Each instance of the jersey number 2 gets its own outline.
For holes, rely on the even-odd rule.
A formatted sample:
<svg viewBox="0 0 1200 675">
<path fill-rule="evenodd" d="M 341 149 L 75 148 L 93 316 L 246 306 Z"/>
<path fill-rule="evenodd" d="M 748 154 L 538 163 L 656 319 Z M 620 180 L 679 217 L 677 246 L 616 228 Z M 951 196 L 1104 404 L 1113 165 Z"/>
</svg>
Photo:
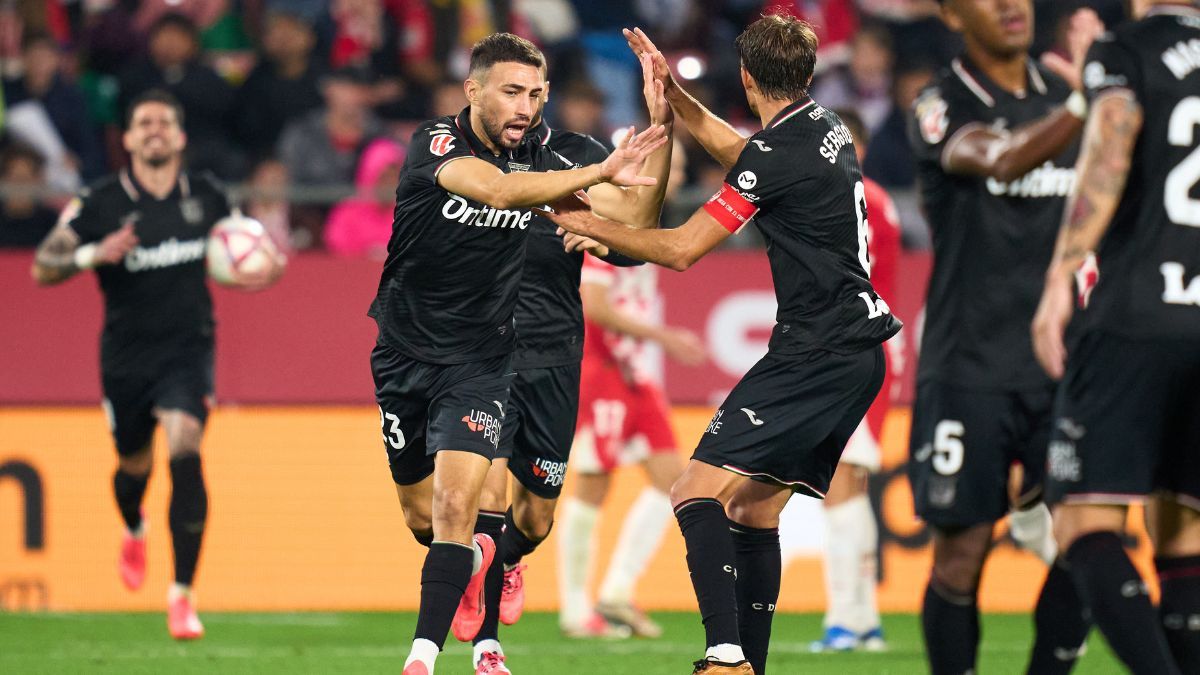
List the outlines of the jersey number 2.
<svg viewBox="0 0 1200 675">
<path fill-rule="evenodd" d="M 1166 211 L 1169 218 L 1177 224 L 1200 228 L 1200 199 L 1192 199 L 1189 194 L 1200 182 L 1200 147 L 1199 146 L 1169 173 L 1165 185 L 1164 198 Z M 1179 147 L 1191 147 L 1196 144 L 1195 126 L 1200 125 L 1200 97 L 1193 96 L 1183 99 L 1175 108 L 1170 117 L 1168 128 L 1168 140 L 1171 145 Z"/>
</svg>

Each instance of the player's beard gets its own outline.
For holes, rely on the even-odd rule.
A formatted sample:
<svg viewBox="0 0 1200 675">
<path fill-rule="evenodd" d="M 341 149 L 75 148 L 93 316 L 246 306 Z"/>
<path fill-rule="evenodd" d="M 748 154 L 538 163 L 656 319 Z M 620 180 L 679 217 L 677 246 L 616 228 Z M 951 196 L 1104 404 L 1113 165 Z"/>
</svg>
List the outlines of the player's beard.
<svg viewBox="0 0 1200 675">
<path fill-rule="evenodd" d="M 511 150 L 516 148 L 521 142 L 520 138 L 514 140 L 505 137 L 505 132 L 510 125 L 524 123 L 528 129 L 529 121 L 518 118 L 501 121 L 485 109 L 481 111 L 480 118 L 489 141 L 496 147 Z"/>
</svg>

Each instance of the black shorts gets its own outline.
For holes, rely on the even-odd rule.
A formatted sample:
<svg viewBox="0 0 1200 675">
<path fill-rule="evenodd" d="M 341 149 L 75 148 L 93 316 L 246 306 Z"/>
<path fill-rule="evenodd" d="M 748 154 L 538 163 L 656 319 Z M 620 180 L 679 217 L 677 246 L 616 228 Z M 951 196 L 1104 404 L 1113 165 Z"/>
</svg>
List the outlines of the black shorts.
<svg viewBox="0 0 1200 675">
<path fill-rule="evenodd" d="M 824 351 L 812 351 L 796 355 L 768 353 L 737 383 L 709 424 L 696 449 L 692 459 L 822 499 L 847 442 L 879 392 L 886 370 L 882 346 L 848 356 Z"/>
<path fill-rule="evenodd" d="M 133 455 L 147 448 L 153 437 L 157 422 L 155 410 L 181 410 L 197 418 L 203 426 L 206 422 L 213 393 L 213 346 L 209 343 L 195 348 L 181 350 L 169 358 L 148 361 L 151 365 L 144 370 L 137 372 L 101 365 L 101 376 L 104 399 L 102 404 L 119 454 L 123 456 Z"/>
<path fill-rule="evenodd" d="M 546 499 L 556 499 L 560 495 L 575 430 L 578 411 L 580 383 L 580 363 L 561 366 L 527 369 L 518 372 L 510 388 L 497 457 L 509 458 L 509 471 L 529 492 Z"/>
<path fill-rule="evenodd" d="M 398 485 L 410 485 L 421 481 L 433 473 L 435 455 L 439 450 L 472 451 L 490 460 L 495 457 L 512 375 L 508 354 L 481 361 L 450 365 L 430 364 L 412 359 L 383 344 L 377 344 L 371 353 L 371 365 L 375 386 L 376 400 L 380 410 L 382 436 L 393 479 Z"/>
<path fill-rule="evenodd" d="M 1014 462 L 1024 466 L 1026 498 L 1041 495 L 1053 399 L 1053 388 L 1014 392 L 972 390 L 934 381 L 926 381 L 918 384 L 911 431 L 908 470 L 917 515 L 931 525 L 947 528 L 965 527 L 998 520 L 1008 512 L 1010 505 L 1008 490 L 1009 471 Z"/>
<path fill-rule="evenodd" d="M 1085 335 L 1070 355 L 1055 407 L 1055 423 L 1047 461 L 1047 488 L 1049 500 L 1070 503 L 1128 504 L 1155 492 L 1200 510 L 1200 345 L 1193 340 L 1136 340 L 1099 332 Z"/>
</svg>

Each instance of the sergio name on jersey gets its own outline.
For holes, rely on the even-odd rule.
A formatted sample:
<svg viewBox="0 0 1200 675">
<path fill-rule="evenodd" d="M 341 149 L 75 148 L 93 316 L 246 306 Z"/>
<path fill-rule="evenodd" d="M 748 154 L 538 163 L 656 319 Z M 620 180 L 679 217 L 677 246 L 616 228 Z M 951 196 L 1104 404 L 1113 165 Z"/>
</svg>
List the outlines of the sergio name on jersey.
<svg viewBox="0 0 1200 675">
<path fill-rule="evenodd" d="M 413 135 L 399 181 L 392 234 L 378 291 L 369 313 L 377 321 L 381 342 L 418 361 L 439 364 L 469 363 L 513 352 L 515 336 L 513 313 L 525 258 L 526 235 L 534 215 L 527 209 L 500 210 L 446 191 L 435 180 L 439 171 L 451 161 L 474 156 L 493 164 L 503 172 L 560 170 L 572 167 L 547 148 L 528 136 L 516 149 L 494 156 L 471 129 L 469 106 L 457 115 L 424 122 Z"/>
<path fill-rule="evenodd" d="M 725 185 L 703 208 L 728 230 L 735 231 L 753 218 L 764 237 L 778 304 L 777 319 L 768 347 L 773 353 L 792 354 L 817 349 L 843 354 L 856 353 L 882 343 L 901 329 L 901 323 L 891 315 L 888 305 L 875 292 L 869 280 L 868 225 L 864 185 L 848 129 L 835 114 L 806 97 L 784 108 L 763 130 L 751 137 L 727 177 Z"/>
<path fill-rule="evenodd" d="M 947 173 L 942 161 L 957 140 L 974 129 L 989 128 L 1000 131 L 1015 128 L 1046 115 L 1068 97 L 1071 89 L 1053 74 L 1029 62 L 1025 96 L 1017 97 L 994 84 L 964 58 L 956 59 L 914 103 L 915 118 L 910 126 L 910 141 L 917 158 L 917 170 L 923 203 L 933 236 L 934 262 L 927 294 L 925 327 L 918 365 L 918 381 L 936 380 L 977 389 L 1000 391 L 1028 390 L 1050 386 L 1033 355 L 1029 332 L 1066 201 L 1074 185 L 1077 145 L 1009 184 L 987 177 Z"/>
<path fill-rule="evenodd" d="M 127 372 L 155 368 L 185 349 L 212 348 L 214 322 L 206 272 L 206 244 L 209 231 L 216 222 L 231 212 L 224 193 L 211 178 L 180 173 L 172 193 L 161 200 L 144 191 L 126 170 L 97 182 L 69 204 L 61 217 L 85 244 L 96 242 L 131 222 L 140 243 L 119 264 L 98 266 L 95 270 L 105 301 L 105 318 L 101 344 L 101 366 L 106 372 Z"/>
<path fill-rule="evenodd" d="M 1200 10 L 1182 6 L 1157 6 L 1144 20 L 1121 27 L 1095 42 L 1085 65 L 1084 83 L 1091 101 L 1116 93 L 1131 94 L 1143 109 L 1144 121 L 1134 152 L 1126 187 L 1110 228 L 1097 251 L 1100 275 L 1081 320 L 1085 325 L 1136 338 L 1200 338 L 1200 109 Z"/>
</svg>

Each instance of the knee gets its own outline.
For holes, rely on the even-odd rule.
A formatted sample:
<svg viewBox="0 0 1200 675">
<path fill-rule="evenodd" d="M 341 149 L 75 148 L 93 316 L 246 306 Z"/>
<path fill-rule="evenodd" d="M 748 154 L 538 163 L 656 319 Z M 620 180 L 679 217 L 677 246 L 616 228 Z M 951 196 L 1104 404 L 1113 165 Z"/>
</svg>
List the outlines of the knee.
<svg viewBox="0 0 1200 675">
<path fill-rule="evenodd" d="M 959 551 L 955 551 L 942 556 L 935 562 L 933 572 L 935 577 L 940 584 L 952 592 L 963 595 L 974 595 L 978 587 L 982 569 L 982 560 L 974 556 Z"/>
<path fill-rule="evenodd" d="M 472 529 L 478 514 L 478 500 L 465 489 L 451 488 L 446 488 L 438 491 L 434 496 L 433 512 L 436 519 L 440 522 L 455 526 L 464 526 Z"/>
<path fill-rule="evenodd" d="M 506 510 L 506 495 L 504 490 L 498 490 L 494 489 L 486 485 L 480 496 L 478 510 L 500 513 Z"/>
<path fill-rule="evenodd" d="M 135 454 L 119 457 L 118 464 L 120 471 L 133 476 L 142 477 L 148 476 L 152 471 L 153 458 L 149 446 L 143 450 Z"/>
<path fill-rule="evenodd" d="M 729 520 L 748 527 L 757 528 L 779 528 L 779 513 L 772 509 L 766 508 L 763 502 L 747 502 L 734 495 L 726 506 L 726 515 Z"/>
<path fill-rule="evenodd" d="M 430 512 L 427 506 L 422 506 L 410 501 L 402 501 L 401 505 L 406 525 L 420 541 L 421 536 L 428 533 L 432 534 L 432 520 Z"/>
<path fill-rule="evenodd" d="M 513 504 L 513 522 L 522 533 L 531 541 L 540 542 L 548 536 L 553 526 L 554 500 L 538 500 L 539 503 Z"/>
</svg>

